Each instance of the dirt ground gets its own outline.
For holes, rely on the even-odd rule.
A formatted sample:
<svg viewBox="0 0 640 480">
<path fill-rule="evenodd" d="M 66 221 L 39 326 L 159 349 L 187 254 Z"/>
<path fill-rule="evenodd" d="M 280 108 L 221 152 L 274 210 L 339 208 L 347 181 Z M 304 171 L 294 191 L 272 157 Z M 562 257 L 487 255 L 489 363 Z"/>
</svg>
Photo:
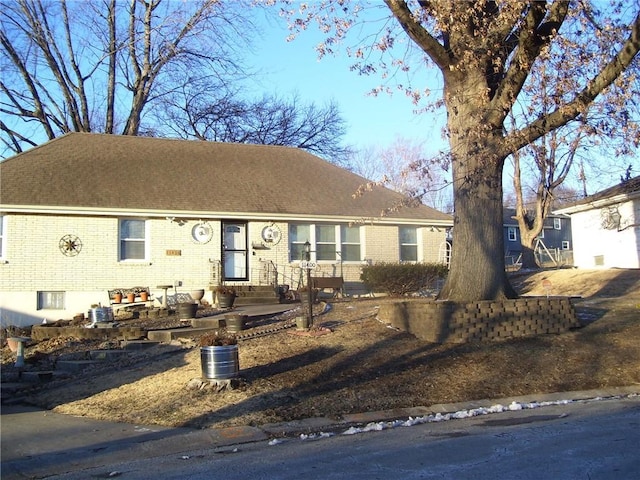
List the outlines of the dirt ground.
<svg viewBox="0 0 640 480">
<path fill-rule="evenodd" d="M 25 401 L 61 413 L 134 423 L 205 428 L 238 425 L 256 425 L 317 416 L 339 419 L 343 414 L 518 395 L 632 385 L 640 383 L 640 270 L 585 270 L 565 269 L 512 275 L 512 282 L 523 295 L 572 295 L 583 327 L 563 334 L 459 345 L 429 344 L 378 322 L 376 312 L 384 298 L 348 299 L 331 302 L 324 313 L 315 318 L 316 327 L 323 327 L 325 335 L 300 335 L 290 326 L 297 311 L 249 324 L 249 331 L 270 333 L 239 341 L 240 381 L 236 388 L 220 390 L 187 388 L 190 382 L 201 377 L 200 356 L 195 339 L 170 346 L 157 346 L 111 364 L 34 386 Z M 61 338 L 28 346 L 27 359 L 32 368 L 50 363 L 64 354 L 82 357 L 91 348 L 118 348 L 118 344 Z M 6 347 L 2 350 L 3 378 L 11 373 L 13 356 Z"/>
</svg>

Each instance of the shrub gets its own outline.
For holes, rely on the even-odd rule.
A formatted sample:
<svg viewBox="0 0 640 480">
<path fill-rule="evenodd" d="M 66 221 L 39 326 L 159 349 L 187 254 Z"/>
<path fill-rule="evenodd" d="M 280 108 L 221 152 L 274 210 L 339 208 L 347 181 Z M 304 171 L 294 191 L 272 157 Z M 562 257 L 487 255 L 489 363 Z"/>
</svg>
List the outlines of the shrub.
<svg viewBox="0 0 640 480">
<path fill-rule="evenodd" d="M 233 345 L 237 344 L 237 339 L 234 335 L 230 335 L 223 332 L 214 331 L 207 333 L 203 334 L 199 339 L 199 346 L 203 347 L 212 346 L 224 346 Z"/>
<path fill-rule="evenodd" d="M 398 296 L 419 291 L 432 284 L 435 280 L 445 278 L 448 272 L 447 266 L 439 263 L 383 263 L 364 266 L 360 278 L 370 291 L 387 292 L 389 295 Z"/>
</svg>

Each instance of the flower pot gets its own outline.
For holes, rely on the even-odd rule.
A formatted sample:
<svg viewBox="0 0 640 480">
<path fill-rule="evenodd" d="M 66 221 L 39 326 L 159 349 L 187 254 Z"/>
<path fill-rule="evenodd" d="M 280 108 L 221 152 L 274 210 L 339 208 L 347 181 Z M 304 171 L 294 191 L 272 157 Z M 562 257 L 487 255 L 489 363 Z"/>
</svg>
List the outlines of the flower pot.
<svg viewBox="0 0 640 480">
<path fill-rule="evenodd" d="M 117 293 L 113 295 L 115 296 L 114 297 L 113 301 L 118 304 L 122 302 L 123 296 L 121 293 Z"/>
<path fill-rule="evenodd" d="M 134 293 L 128 293 L 127 296 L 127 300 L 130 304 L 131 303 L 135 302 L 136 294 Z"/>
<path fill-rule="evenodd" d="M 231 333 L 236 333 L 241 331 L 245 328 L 245 323 L 248 317 L 247 315 L 235 314 L 225 316 L 225 323 L 227 331 Z"/>
<path fill-rule="evenodd" d="M 179 318 L 184 319 L 191 319 L 196 318 L 196 315 L 198 307 L 198 303 L 181 303 L 177 305 L 177 314 Z"/>
<path fill-rule="evenodd" d="M 200 303 L 200 302 L 204 296 L 206 290 L 202 289 L 198 289 L 200 290 L 194 290 L 189 293 L 191 297 L 195 302 Z"/>
<path fill-rule="evenodd" d="M 234 294 L 224 294 L 218 293 L 217 296 L 218 304 L 219 308 L 230 308 L 233 306 L 235 299 L 236 295 Z"/>
<path fill-rule="evenodd" d="M 141 292 L 140 291 L 140 295 L 141 301 L 145 302 L 148 301 L 148 293 L 145 291 Z"/>
<path fill-rule="evenodd" d="M 305 316 L 299 316 L 297 317 L 296 318 L 296 329 L 299 331 L 304 331 L 308 330 L 309 326 L 308 318 Z"/>
<path fill-rule="evenodd" d="M 239 366 L 238 345 L 210 346 L 200 347 L 202 376 L 205 379 L 227 379 L 236 377 L 239 372 Z"/>
</svg>

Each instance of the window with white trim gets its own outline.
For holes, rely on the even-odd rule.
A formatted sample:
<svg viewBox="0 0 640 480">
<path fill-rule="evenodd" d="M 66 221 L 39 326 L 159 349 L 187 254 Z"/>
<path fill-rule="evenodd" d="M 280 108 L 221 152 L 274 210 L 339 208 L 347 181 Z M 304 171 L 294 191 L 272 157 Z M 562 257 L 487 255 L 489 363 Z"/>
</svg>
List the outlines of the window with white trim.
<svg viewBox="0 0 640 480">
<path fill-rule="evenodd" d="M 341 256 L 343 261 L 351 261 L 358 262 L 361 260 L 360 229 L 358 226 L 353 226 L 343 225 L 341 228 Z"/>
<path fill-rule="evenodd" d="M 289 228 L 290 254 L 290 261 L 296 261 L 304 259 L 304 245 L 307 241 L 311 242 L 311 225 L 307 224 L 291 224 Z"/>
<path fill-rule="evenodd" d="M 514 227 L 508 227 L 507 231 L 508 233 L 508 240 L 514 242 L 517 240 L 517 235 L 516 228 Z"/>
<path fill-rule="evenodd" d="M 63 310 L 65 307 L 65 291 L 37 291 L 37 306 L 38 310 Z"/>
<path fill-rule="evenodd" d="M 553 225 L 555 230 L 561 230 L 561 219 L 559 218 L 553 218 Z"/>
<path fill-rule="evenodd" d="M 336 245 L 336 225 L 316 225 L 315 230 L 315 257 L 316 261 L 332 261 L 336 260 L 336 254 L 337 250 Z"/>
<path fill-rule="evenodd" d="M 418 242 L 417 227 L 399 227 L 400 258 L 400 262 L 418 262 Z"/>
<path fill-rule="evenodd" d="M 119 261 L 134 261 L 147 260 L 148 245 L 147 224 L 146 220 L 134 219 L 120 219 L 119 224 Z"/>
<path fill-rule="evenodd" d="M 294 262 L 303 259 L 304 249 L 304 243 L 308 241 L 311 245 L 311 260 L 319 262 L 361 262 L 360 227 L 356 226 L 327 224 L 289 224 L 289 239 L 290 261 Z"/>
<path fill-rule="evenodd" d="M 561 246 L 562 250 L 569 250 L 570 246 L 570 245 L 569 241 L 562 241 L 562 242 Z"/>
</svg>

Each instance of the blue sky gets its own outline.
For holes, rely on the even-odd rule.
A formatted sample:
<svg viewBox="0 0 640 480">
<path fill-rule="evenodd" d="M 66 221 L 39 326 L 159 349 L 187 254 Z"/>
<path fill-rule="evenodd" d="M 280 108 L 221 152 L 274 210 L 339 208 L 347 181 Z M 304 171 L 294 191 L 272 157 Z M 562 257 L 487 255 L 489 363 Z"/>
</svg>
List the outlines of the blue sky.
<svg viewBox="0 0 640 480">
<path fill-rule="evenodd" d="M 296 92 L 302 101 L 315 103 L 319 106 L 333 100 L 339 105 L 340 111 L 347 124 L 347 132 L 344 139 L 345 143 L 358 147 L 387 147 L 398 137 L 428 141 L 436 153 L 441 146 L 440 133 L 444 113 L 436 120 L 423 114 L 414 113 L 415 105 L 400 91 L 391 96 L 383 93 L 375 97 L 366 95 L 370 90 L 380 84 L 380 76 L 362 76 L 348 69 L 352 62 L 343 51 L 337 56 L 328 56 L 319 60 L 314 48 L 323 37 L 317 28 L 311 27 L 289 43 L 285 40 L 288 33 L 283 19 L 281 24 L 269 23 L 262 45 L 256 45 L 256 54 L 246 60 L 266 71 L 263 87 L 269 92 L 274 91 L 283 97 Z"/>
<path fill-rule="evenodd" d="M 375 97 L 366 94 L 381 83 L 380 75 L 362 76 L 348 69 L 353 62 L 346 54 L 343 47 L 337 56 L 327 56 L 319 60 L 314 48 L 324 37 L 316 27 L 311 26 L 291 42 L 286 42 L 288 32 L 283 19 L 280 23 L 266 22 L 263 43 L 256 45 L 255 54 L 246 59 L 256 68 L 261 68 L 265 73 L 263 82 L 260 86 L 265 93 L 276 93 L 284 97 L 297 92 L 301 101 L 322 105 L 331 100 L 336 101 L 347 124 L 347 130 L 343 143 L 362 149 L 390 147 L 397 137 L 423 143 L 424 154 L 429 156 L 448 149 L 447 143 L 441 139 L 441 129 L 446 119 L 444 110 L 437 114 L 415 113 L 415 105 L 401 92 L 395 92 L 392 96 L 383 93 Z M 611 167 L 612 159 L 605 159 L 601 162 L 602 170 L 596 174 L 591 175 L 588 187 L 590 194 L 618 183 L 624 171 L 619 171 L 619 167 Z M 504 184 L 507 191 L 511 190 L 510 161 L 505 170 Z M 627 159 L 633 166 L 633 176 L 640 174 L 639 157 Z M 436 88 L 442 82 L 434 76 L 428 85 L 417 85 L 421 88 L 425 87 Z M 567 182 L 576 188 L 581 188 L 576 180 L 577 167 Z M 431 100 L 437 100 L 436 92 Z"/>
</svg>

